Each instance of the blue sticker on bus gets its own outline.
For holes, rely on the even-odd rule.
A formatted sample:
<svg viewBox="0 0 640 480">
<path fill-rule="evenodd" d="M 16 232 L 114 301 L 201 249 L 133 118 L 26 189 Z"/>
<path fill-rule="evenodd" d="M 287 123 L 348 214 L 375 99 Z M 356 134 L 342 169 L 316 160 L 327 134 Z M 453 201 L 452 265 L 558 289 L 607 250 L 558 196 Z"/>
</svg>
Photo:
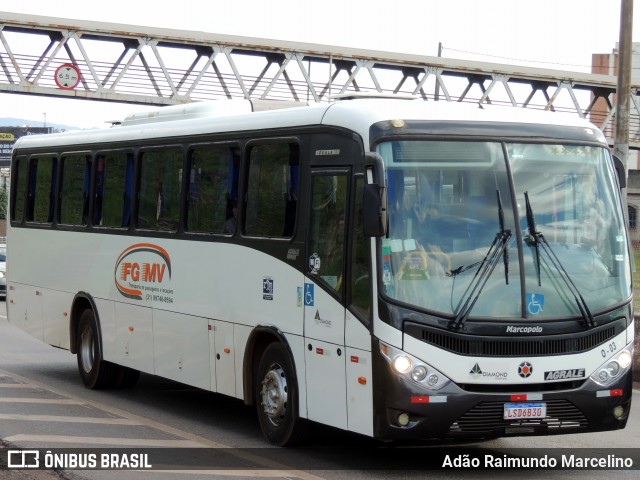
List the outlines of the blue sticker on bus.
<svg viewBox="0 0 640 480">
<path fill-rule="evenodd" d="M 532 315 L 536 315 L 542 312 L 544 308 L 544 295 L 542 294 L 526 293 L 526 299 L 527 309 L 528 313 Z"/>
<path fill-rule="evenodd" d="M 314 306 L 314 284 L 309 283 L 305 283 L 304 285 L 305 289 L 304 298 L 304 302 L 305 306 Z"/>
</svg>

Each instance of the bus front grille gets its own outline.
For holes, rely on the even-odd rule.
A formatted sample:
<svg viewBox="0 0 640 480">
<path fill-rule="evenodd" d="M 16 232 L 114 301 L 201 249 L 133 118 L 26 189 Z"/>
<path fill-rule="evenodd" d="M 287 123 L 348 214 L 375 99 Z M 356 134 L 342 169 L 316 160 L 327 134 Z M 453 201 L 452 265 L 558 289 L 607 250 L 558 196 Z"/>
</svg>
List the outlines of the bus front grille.
<svg viewBox="0 0 640 480">
<path fill-rule="evenodd" d="M 540 356 L 573 354 L 588 351 L 610 340 L 626 328 L 626 324 L 623 320 L 598 328 L 584 332 L 543 336 L 511 337 L 491 337 L 471 335 L 445 331 L 435 328 L 411 322 L 405 322 L 405 333 L 426 343 L 460 355 L 502 357 Z"/>
<path fill-rule="evenodd" d="M 503 419 L 504 402 L 484 402 L 477 405 L 461 416 L 456 422 L 451 425 L 449 432 L 453 434 L 472 434 L 477 435 L 484 434 L 491 435 L 535 433 L 544 434 L 562 430 L 580 430 L 588 427 L 588 421 L 582 412 L 569 401 L 560 399 L 546 401 L 547 410 L 545 419 L 531 419 L 509 420 Z"/>
</svg>

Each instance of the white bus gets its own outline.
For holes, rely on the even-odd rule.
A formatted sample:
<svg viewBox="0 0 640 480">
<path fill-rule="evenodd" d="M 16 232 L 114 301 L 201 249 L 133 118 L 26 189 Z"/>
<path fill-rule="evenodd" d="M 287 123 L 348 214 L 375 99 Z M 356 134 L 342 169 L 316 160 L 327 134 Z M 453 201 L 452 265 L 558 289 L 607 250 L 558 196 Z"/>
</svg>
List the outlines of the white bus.
<svg viewBox="0 0 640 480">
<path fill-rule="evenodd" d="M 557 114 L 519 109 L 404 100 L 351 98 L 312 106 L 256 111 L 257 103 L 226 101 L 165 108 L 129 117 L 111 129 L 22 137 L 13 150 L 8 243 L 8 320 L 43 341 L 76 354 L 81 379 L 88 388 L 131 387 L 140 371 L 234 397 L 256 406 L 262 431 L 270 443 L 287 446 L 300 440 L 308 420 L 381 439 L 479 438 L 589 432 L 624 428 L 632 394 L 631 360 L 634 334 L 630 258 L 620 193 L 624 177 L 601 132 L 586 121 Z"/>
</svg>

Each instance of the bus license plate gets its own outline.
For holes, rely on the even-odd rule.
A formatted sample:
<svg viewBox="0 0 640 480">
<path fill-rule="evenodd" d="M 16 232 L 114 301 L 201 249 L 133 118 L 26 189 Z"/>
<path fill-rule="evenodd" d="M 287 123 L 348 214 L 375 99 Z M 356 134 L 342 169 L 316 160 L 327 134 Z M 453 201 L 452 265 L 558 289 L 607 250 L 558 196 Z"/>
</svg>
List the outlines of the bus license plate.
<svg viewBox="0 0 640 480">
<path fill-rule="evenodd" d="M 507 420 L 528 419 L 542 419 L 546 417 L 546 403 L 518 403 L 516 404 L 504 404 L 504 410 L 503 419 Z"/>
</svg>

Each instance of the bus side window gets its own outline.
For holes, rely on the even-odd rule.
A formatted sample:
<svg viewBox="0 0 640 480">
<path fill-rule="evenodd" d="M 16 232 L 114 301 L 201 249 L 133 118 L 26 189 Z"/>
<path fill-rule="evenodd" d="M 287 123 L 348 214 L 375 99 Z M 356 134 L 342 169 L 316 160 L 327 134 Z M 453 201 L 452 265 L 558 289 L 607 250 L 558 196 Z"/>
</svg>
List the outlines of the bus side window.
<svg viewBox="0 0 640 480">
<path fill-rule="evenodd" d="M 61 177 L 60 206 L 58 214 L 58 221 L 63 224 L 72 225 L 87 225 L 88 203 L 89 179 L 91 171 L 91 166 L 90 157 L 83 155 L 72 155 L 63 157 L 61 163 Z"/>
<path fill-rule="evenodd" d="M 369 253 L 370 247 L 368 238 L 364 236 L 363 221 L 363 192 L 364 178 L 361 176 L 356 178 L 355 189 L 355 202 L 353 220 L 351 267 L 350 279 L 351 283 L 351 294 L 350 303 L 351 307 L 357 314 L 359 318 L 369 324 L 371 320 L 371 293 L 369 263 Z"/>
<path fill-rule="evenodd" d="M 239 149 L 234 147 L 215 145 L 204 146 L 192 148 L 189 153 L 188 208 L 187 215 L 186 230 L 191 232 L 221 234 L 234 234 L 234 228 L 225 229 L 225 225 L 235 225 L 235 221 L 229 221 L 233 216 L 233 209 L 238 196 L 239 160 Z"/>
<path fill-rule="evenodd" d="M 27 172 L 28 162 L 26 157 L 18 157 L 13 167 L 13 181 L 11 187 L 12 191 L 11 204 L 11 221 L 21 222 L 23 219 L 25 204 L 25 196 L 27 188 Z"/>
<path fill-rule="evenodd" d="M 320 268 L 314 269 L 311 273 L 317 276 L 341 297 L 343 290 L 345 239 L 345 218 L 346 214 L 348 178 L 346 174 L 334 175 L 317 174 L 312 178 L 311 233 L 309 240 L 309 252 L 318 256 Z"/>
<path fill-rule="evenodd" d="M 39 158 L 31 159 L 30 166 L 29 180 L 28 199 L 27 220 L 32 222 L 41 223 L 52 223 L 53 219 L 54 203 L 54 194 L 56 170 L 56 159 L 52 157 L 41 157 Z"/>
<path fill-rule="evenodd" d="M 255 145 L 250 148 L 249 155 L 249 166 L 244 224 L 245 234 L 253 236 L 280 238 L 293 236 L 297 205 L 299 165 L 299 148 L 297 144 L 291 143 L 269 143 L 261 145 Z"/>
<path fill-rule="evenodd" d="M 285 220 L 283 235 L 285 237 L 291 237 L 294 232 L 295 222 L 298 200 L 298 187 L 297 183 L 299 177 L 298 172 L 300 167 L 296 164 L 292 164 L 290 168 L 291 185 L 288 193 L 285 199 Z"/>
<path fill-rule="evenodd" d="M 182 149 L 173 147 L 143 152 L 141 159 L 141 167 L 139 193 L 139 200 L 137 224 L 138 228 L 162 231 L 177 231 L 180 215 L 180 197 L 183 162 Z"/>
<path fill-rule="evenodd" d="M 107 227 L 126 227 L 129 223 L 131 196 L 133 185 L 133 155 L 123 152 L 107 152 L 96 156 L 96 181 L 94 211 L 94 224 Z"/>
</svg>

